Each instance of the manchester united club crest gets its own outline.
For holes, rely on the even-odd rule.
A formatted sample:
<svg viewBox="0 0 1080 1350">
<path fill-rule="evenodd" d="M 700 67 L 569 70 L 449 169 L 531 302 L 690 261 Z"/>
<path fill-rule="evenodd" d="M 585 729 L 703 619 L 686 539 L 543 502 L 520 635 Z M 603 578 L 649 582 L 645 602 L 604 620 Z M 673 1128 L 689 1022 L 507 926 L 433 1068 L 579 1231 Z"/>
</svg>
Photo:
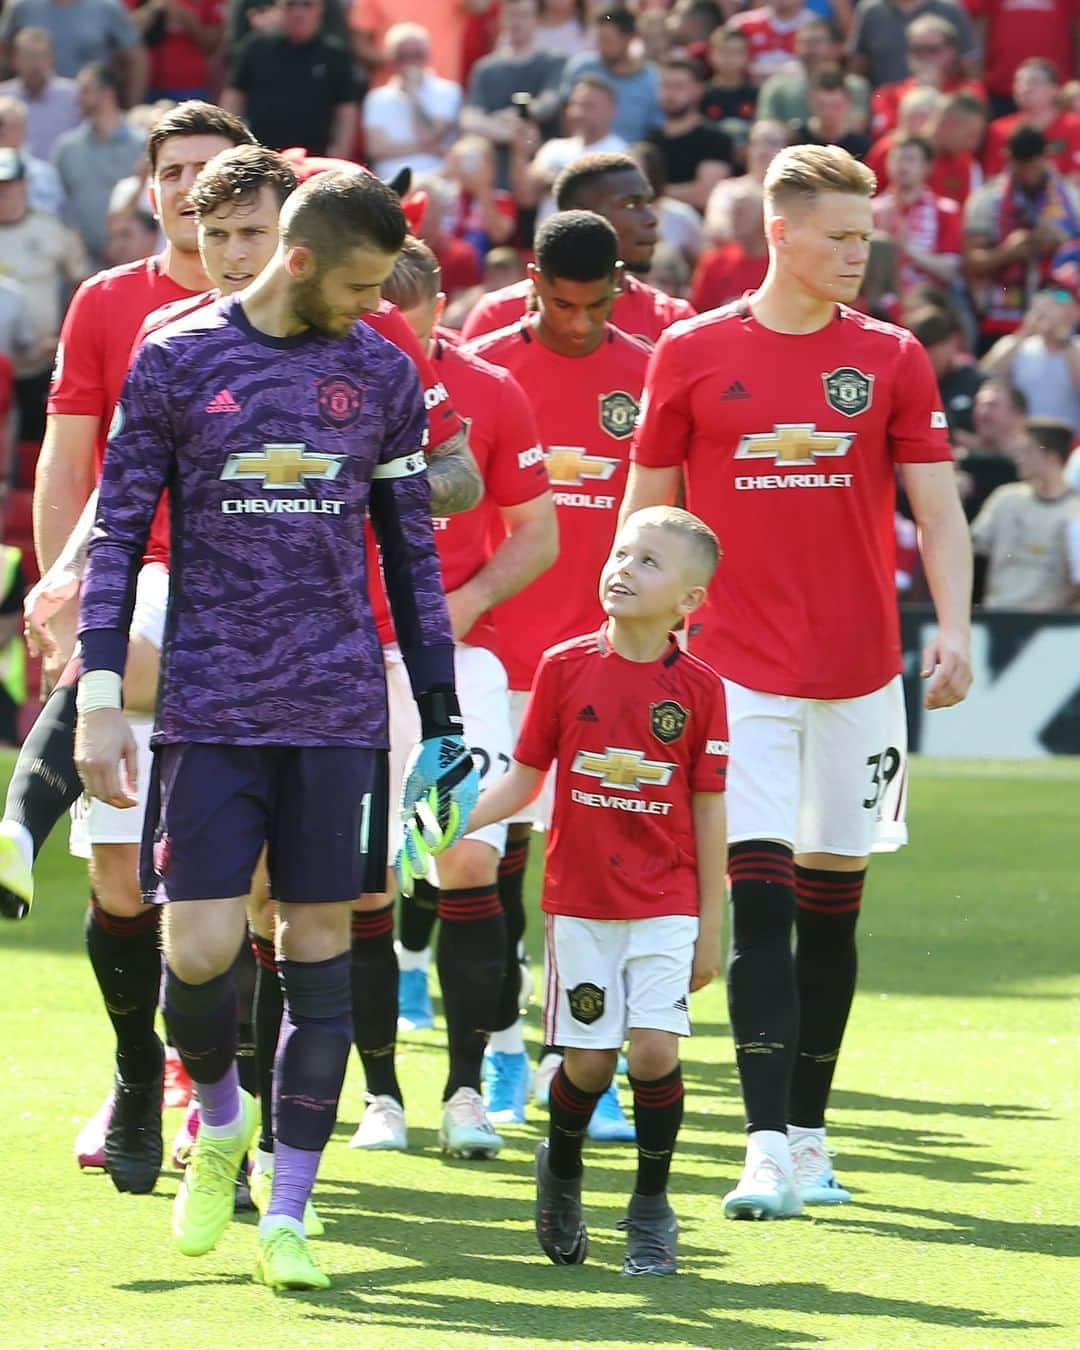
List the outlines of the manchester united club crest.
<svg viewBox="0 0 1080 1350">
<path fill-rule="evenodd" d="M 583 982 L 566 992 L 571 1013 L 575 1020 L 586 1025 L 594 1024 L 603 1014 L 605 1003 L 605 991 L 591 982 Z"/>
<path fill-rule="evenodd" d="M 842 367 L 822 376 L 826 398 L 829 406 L 842 415 L 853 417 L 865 412 L 871 405 L 874 376 L 865 374 L 854 367 Z"/>
<path fill-rule="evenodd" d="M 363 388 L 347 376 L 337 374 L 324 377 L 318 381 L 316 388 L 319 412 L 323 422 L 336 430 L 345 430 L 356 424 L 362 411 L 364 396 Z"/>
<path fill-rule="evenodd" d="M 600 422 L 603 429 L 615 439 L 626 439 L 632 435 L 638 414 L 639 408 L 638 402 L 626 391 L 615 391 L 600 397 Z"/>
<path fill-rule="evenodd" d="M 685 730 L 690 711 L 673 700 L 665 700 L 650 705 L 651 727 L 652 733 L 662 744 L 670 744 L 678 740 Z"/>
</svg>

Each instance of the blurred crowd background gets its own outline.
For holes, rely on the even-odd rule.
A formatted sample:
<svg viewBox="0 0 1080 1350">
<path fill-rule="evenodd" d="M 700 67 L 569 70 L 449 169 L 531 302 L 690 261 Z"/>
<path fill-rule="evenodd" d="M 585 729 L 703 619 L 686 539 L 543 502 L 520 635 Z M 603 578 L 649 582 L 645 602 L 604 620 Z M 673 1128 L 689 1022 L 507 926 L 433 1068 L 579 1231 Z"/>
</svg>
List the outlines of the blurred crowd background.
<svg viewBox="0 0 1080 1350">
<path fill-rule="evenodd" d="M 534 227 L 556 208 L 550 190 L 560 171 L 585 152 L 628 151 L 642 167 L 652 193 L 618 204 L 620 238 L 651 254 L 650 283 L 707 311 L 757 286 L 767 266 L 760 185 L 773 155 L 790 143 L 839 143 L 872 167 L 878 179 L 871 260 L 859 305 L 868 313 L 909 327 L 928 350 L 940 383 L 980 568 L 977 599 L 987 607 L 1052 611 L 1078 607 L 1080 463 L 1073 450 L 1080 428 L 1080 0 L 778 0 L 748 8 L 733 0 L 641 0 L 611 6 L 578 0 L 3 0 L 0 15 L 0 408 L 8 425 L 2 472 L 7 538 L 28 532 L 25 517 L 61 318 L 73 288 L 93 271 L 153 254 L 162 244 L 146 197 L 145 135 L 162 110 L 187 97 L 208 98 L 242 115 L 265 145 L 363 162 L 388 181 L 407 171 L 427 202 L 420 231 L 439 258 L 449 302 L 444 324 L 459 329 L 482 294 L 524 278 Z M 901 505 L 897 520 L 899 594 L 922 596 L 914 533 Z M 10 599 L 0 604 L 0 646 L 19 614 Z"/>
</svg>

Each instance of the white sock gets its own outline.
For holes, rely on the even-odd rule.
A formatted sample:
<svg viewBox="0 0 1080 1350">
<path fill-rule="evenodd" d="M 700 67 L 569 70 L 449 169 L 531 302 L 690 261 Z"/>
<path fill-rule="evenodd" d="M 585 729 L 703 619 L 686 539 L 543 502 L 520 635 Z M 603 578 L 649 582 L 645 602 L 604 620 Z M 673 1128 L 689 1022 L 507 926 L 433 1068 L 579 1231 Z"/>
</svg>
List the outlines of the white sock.
<svg viewBox="0 0 1080 1350">
<path fill-rule="evenodd" d="M 263 1173 L 273 1171 L 274 1167 L 274 1155 L 272 1151 L 267 1151 L 257 1147 L 254 1153 L 253 1171 Z"/>
<path fill-rule="evenodd" d="M 787 1134 L 779 1131 L 761 1130 L 748 1135 L 747 1150 L 747 1162 L 753 1157 L 763 1155 L 769 1157 L 786 1171 L 790 1171 L 792 1167 L 790 1147 Z"/>
<path fill-rule="evenodd" d="M 510 1027 L 490 1034 L 488 1042 L 488 1051 L 516 1055 L 525 1053 L 525 1047 L 521 1020 L 519 1019 Z"/>
<path fill-rule="evenodd" d="M 793 1126 L 789 1124 L 787 1132 L 790 1141 L 803 1137 L 813 1137 L 817 1139 L 821 1142 L 824 1142 L 826 1135 L 826 1127 L 805 1127 Z"/>
<path fill-rule="evenodd" d="M 274 1229 L 289 1228 L 302 1237 L 306 1236 L 303 1222 L 286 1215 L 269 1214 L 258 1222 L 258 1230 L 260 1238 L 266 1238 Z"/>
<path fill-rule="evenodd" d="M 13 840 L 19 849 L 27 866 L 32 868 L 34 861 L 33 839 L 28 829 L 21 822 L 5 819 L 0 822 L 0 832 Z"/>
<path fill-rule="evenodd" d="M 235 1138 L 240 1132 L 243 1121 L 243 1106 L 241 1105 L 236 1116 L 230 1123 L 223 1125 L 211 1126 L 202 1121 L 200 1123 L 200 1133 L 211 1139 L 224 1139 Z"/>
<path fill-rule="evenodd" d="M 431 948 L 429 947 L 417 952 L 406 949 L 398 943 L 396 947 L 399 969 L 403 971 L 422 970 L 426 973 L 429 968 L 431 957 Z"/>
</svg>

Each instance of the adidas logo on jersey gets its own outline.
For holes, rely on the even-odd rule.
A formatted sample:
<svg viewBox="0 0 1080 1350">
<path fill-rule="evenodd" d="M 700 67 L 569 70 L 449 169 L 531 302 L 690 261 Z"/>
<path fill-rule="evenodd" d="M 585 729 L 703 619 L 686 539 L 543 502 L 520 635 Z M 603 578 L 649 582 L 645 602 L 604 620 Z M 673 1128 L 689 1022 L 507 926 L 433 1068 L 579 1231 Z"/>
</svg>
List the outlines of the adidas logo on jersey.
<svg viewBox="0 0 1080 1350">
<path fill-rule="evenodd" d="M 221 389 L 206 406 L 205 413 L 237 413 L 241 411 L 240 406 L 227 389 Z"/>
<path fill-rule="evenodd" d="M 591 704 L 582 708 L 577 715 L 577 720 L 589 723 L 595 723 L 599 721 L 598 715 Z"/>
<path fill-rule="evenodd" d="M 721 401 L 729 401 L 743 399 L 747 399 L 751 396 L 748 391 L 741 381 L 735 380 L 724 392 L 721 397 Z"/>
</svg>

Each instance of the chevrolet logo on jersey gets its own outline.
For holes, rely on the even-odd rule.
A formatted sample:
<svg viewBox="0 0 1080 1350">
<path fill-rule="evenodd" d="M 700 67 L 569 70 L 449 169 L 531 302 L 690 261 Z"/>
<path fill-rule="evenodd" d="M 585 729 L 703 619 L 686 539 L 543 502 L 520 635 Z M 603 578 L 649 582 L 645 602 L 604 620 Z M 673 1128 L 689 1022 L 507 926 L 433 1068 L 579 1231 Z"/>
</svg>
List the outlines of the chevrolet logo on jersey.
<svg viewBox="0 0 1080 1350">
<path fill-rule="evenodd" d="M 582 750 L 577 753 L 572 764 L 573 772 L 600 779 L 602 786 L 621 788 L 637 791 L 644 785 L 663 787 L 669 783 L 676 767 L 673 763 L 648 760 L 640 750 L 606 747 L 603 753 Z"/>
<path fill-rule="evenodd" d="M 549 477 L 554 486 L 582 486 L 611 479 L 620 463 L 620 459 L 588 454 L 583 447 L 553 445 L 547 450 L 546 461 Z"/>
<path fill-rule="evenodd" d="M 220 477 L 224 480 L 244 482 L 258 481 L 268 490 L 301 490 L 308 479 L 329 480 L 336 479 L 346 458 L 344 454 L 322 454 L 309 451 L 302 443 L 266 443 L 259 451 L 234 453 L 229 455 Z"/>
<path fill-rule="evenodd" d="M 856 438 L 854 433 L 834 433 L 818 432 L 814 423 L 798 424 L 776 424 L 771 433 L 750 434 L 742 436 L 735 454 L 735 459 L 746 459 L 770 455 L 777 464 L 812 466 L 818 456 L 845 456 Z"/>
</svg>

